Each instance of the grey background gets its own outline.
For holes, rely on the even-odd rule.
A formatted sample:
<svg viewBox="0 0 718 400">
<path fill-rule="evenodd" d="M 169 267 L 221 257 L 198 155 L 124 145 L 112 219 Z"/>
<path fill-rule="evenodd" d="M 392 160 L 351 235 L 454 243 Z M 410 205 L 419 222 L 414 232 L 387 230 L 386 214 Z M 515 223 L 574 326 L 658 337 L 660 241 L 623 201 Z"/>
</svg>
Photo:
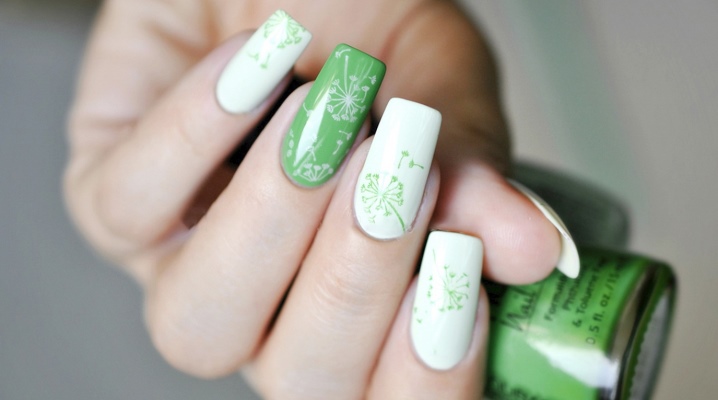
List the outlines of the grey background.
<svg viewBox="0 0 718 400">
<path fill-rule="evenodd" d="M 170 368 L 154 350 L 143 328 L 141 294 L 137 286 L 120 271 L 96 258 L 75 232 L 66 216 L 61 198 L 60 178 L 66 158 L 64 137 L 65 117 L 73 88 L 75 75 L 93 12 L 92 2 L 0 2 L 0 162 L 3 171 L 0 175 L 0 360 L 0 400 L 56 399 L 256 399 L 238 376 L 210 382 L 189 377 Z"/>
<path fill-rule="evenodd" d="M 506 108 L 514 130 L 518 156 L 568 171 L 624 197 L 633 214 L 633 249 L 672 262 L 680 276 L 681 290 L 674 333 L 656 399 L 711 399 L 718 390 L 716 344 L 718 317 L 713 306 L 718 300 L 717 284 L 718 190 L 715 185 L 718 114 L 718 51 L 718 6 L 715 2 L 693 0 L 680 3 L 664 0 L 566 2 L 560 1 L 529 1 L 482 2 L 462 0 L 473 17 L 482 24 L 493 42 L 502 65 Z M 60 178 L 65 159 L 64 122 L 76 71 L 93 12 L 92 1 L 71 2 L 0 0 L 0 346 L 0 399 L 253 399 L 238 376 L 206 383 L 168 368 L 152 347 L 142 325 L 140 291 L 124 274 L 95 257 L 73 230 L 64 212 L 60 194 Z"/>
</svg>

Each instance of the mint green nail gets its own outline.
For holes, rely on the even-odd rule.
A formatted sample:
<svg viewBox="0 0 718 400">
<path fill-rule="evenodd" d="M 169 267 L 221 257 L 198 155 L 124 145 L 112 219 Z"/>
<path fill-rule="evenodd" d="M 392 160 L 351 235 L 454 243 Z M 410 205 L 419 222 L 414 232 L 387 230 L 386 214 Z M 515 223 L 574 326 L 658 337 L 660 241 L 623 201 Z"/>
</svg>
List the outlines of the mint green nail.
<svg viewBox="0 0 718 400">
<path fill-rule="evenodd" d="M 294 120 L 282 146 L 282 164 L 287 176 L 300 185 L 310 187 L 319 186 L 331 178 L 337 170 L 354 142 L 359 131 L 370 110 L 385 74 L 386 67 L 382 62 L 364 53 L 345 44 L 341 44 L 336 47 L 319 74 Z"/>
</svg>

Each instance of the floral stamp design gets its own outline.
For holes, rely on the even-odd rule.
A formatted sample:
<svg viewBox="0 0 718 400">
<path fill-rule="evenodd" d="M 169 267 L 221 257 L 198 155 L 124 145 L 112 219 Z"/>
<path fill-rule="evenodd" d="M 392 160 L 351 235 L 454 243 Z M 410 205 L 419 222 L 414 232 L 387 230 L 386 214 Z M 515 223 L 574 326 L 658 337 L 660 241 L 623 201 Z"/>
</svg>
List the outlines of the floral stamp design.
<svg viewBox="0 0 718 400">
<path fill-rule="evenodd" d="M 452 270 L 449 265 L 444 265 L 438 272 L 429 277 L 429 287 L 426 294 L 432 305 L 438 305 L 438 311 L 443 312 L 455 310 L 460 310 L 464 307 L 463 303 L 469 298 L 468 292 L 470 286 L 468 274 L 464 273 L 459 274 Z M 433 253 L 435 266 L 439 266 L 437 265 L 435 252 Z M 438 279 L 434 280 L 435 276 Z"/>
<path fill-rule="evenodd" d="M 317 77 L 294 120 L 290 132 L 283 143 L 282 162 L 287 175 L 297 183 L 309 187 L 316 187 L 329 180 L 340 167 L 342 161 L 349 152 L 368 113 L 383 79 L 385 67 L 382 62 L 366 54 L 347 45 L 340 44 L 336 48 Z"/>
<path fill-rule="evenodd" d="M 295 171 L 295 175 L 300 176 L 306 180 L 310 182 L 317 182 L 322 180 L 333 173 L 335 170 L 328 165 L 330 164 L 324 163 L 320 165 L 316 165 L 312 163 L 305 163 L 302 168 Z"/>
<path fill-rule="evenodd" d="M 364 205 L 364 210 L 368 215 L 369 222 L 376 223 L 376 216 L 387 217 L 394 217 L 399 223 L 402 229 L 406 231 L 406 226 L 398 208 L 402 206 L 404 202 L 404 184 L 395 176 L 382 176 L 376 173 L 369 173 L 365 175 L 364 180 L 360 188 L 361 200 Z"/>
<path fill-rule="evenodd" d="M 442 313 L 453 311 L 459 311 L 463 309 L 469 297 L 470 288 L 469 277 L 467 273 L 457 273 L 451 266 L 447 264 L 440 266 L 436 259 L 436 255 L 433 249 L 432 254 L 434 262 L 432 273 L 427 280 L 428 286 L 423 295 L 427 298 L 432 309 Z M 428 310 L 421 310 L 418 306 L 414 306 L 413 311 L 413 316 L 416 322 L 422 324 L 423 320 L 428 314 Z"/>
<path fill-rule="evenodd" d="M 296 21 L 283 10 L 277 10 L 262 26 L 264 38 L 267 39 L 270 45 L 262 48 L 258 53 L 248 55 L 258 61 L 263 69 L 267 68 L 272 54 L 278 49 L 283 49 L 289 46 L 301 43 L 306 29 Z"/>
<path fill-rule="evenodd" d="M 402 163 L 404 159 L 410 156 L 410 154 L 408 150 L 403 150 L 397 166 L 397 169 L 401 169 Z M 417 167 L 423 169 L 424 169 L 424 166 L 419 164 L 415 162 L 413 158 L 408 162 L 408 167 L 411 168 Z"/>
<path fill-rule="evenodd" d="M 327 163 L 317 163 L 316 148 L 312 146 L 304 151 L 304 157 L 302 157 L 299 168 L 294 169 L 292 176 L 301 178 L 308 182 L 318 182 L 333 174 L 335 170 Z M 296 144 L 294 131 L 291 128 L 287 138 L 285 157 L 289 158 L 293 156 Z M 324 141 L 322 140 L 315 145 L 318 146 Z"/>
<path fill-rule="evenodd" d="M 373 88 L 377 81 L 377 75 L 369 76 L 374 69 L 372 63 L 360 63 L 353 65 L 353 69 L 351 73 L 349 71 L 349 54 L 343 54 L 353 50 L 348 48 L 343 49 L 335 51 L 334 56 L 339 59 L 343 58 L 343 74 L 340 78 L 334 79 L 331 83 L 329 90 L 329 98 L 326 109 L 335 121 L 342 121 L 357 122 L 358 118 L 357 113 L 364 115 L 368 106 L 367 97 L 370 91 L 374 92 L 377 90 Z"/>
</svg>

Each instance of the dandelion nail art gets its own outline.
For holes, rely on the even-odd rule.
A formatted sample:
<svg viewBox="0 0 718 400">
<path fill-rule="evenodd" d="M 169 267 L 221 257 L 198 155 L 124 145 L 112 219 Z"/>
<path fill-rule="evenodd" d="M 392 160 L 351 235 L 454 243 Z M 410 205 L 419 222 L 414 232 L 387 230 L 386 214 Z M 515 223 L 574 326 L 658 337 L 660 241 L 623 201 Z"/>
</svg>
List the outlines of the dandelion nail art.
<svg viewBox="0 0 718 400">
<path fill-rule="evenodd" d="M 400 182 L 396 176 L 382 177 L 378 174 L 367 173 L 365 177 L 365 181 L 360 188 L 364 210 L 370 223 L 376 223 L 377 214 L 383 217 L 395 217 L 401 226 L 402 230 L 406 229 L 405 224 L 401 215 L 398 210 L 404 203 L 403 195 L 404 185 Z"/>
<path fill-rule="evenodd" d="M 436 231 L 430 234 L 424 251 L 412 314 L 411 330 L 412 342 L 418 355 L 429 367 L 437 369 L 449 369 L 461 361 L 468 350 L 472 339 L 477 306 L 483 254 L 482 242 L 478 238 L 456 233 Z"/>
<path fill-rule="evenodd" d="M 216 95 L 219 105 L 226 111 L 232 113 L 243 113 L 251 111 L 264 101 L 289 71 L 310 42 L 312 36 L 306 29 L 283 10 L 277 10 L 268 19 L 250 38 L 229 62 L 220 76 L 216 88 Z"/>
<path fill-rule="evenodd" d="M 421 202 L 439 131 L 441 117 L 438 111 L 417 103 L 397 98 L 390 100 L 376 133 L 355 190 L 355 211 L 359 225 L 366 234 L 378 239 L 390 239 L 399 237 L 410 230 Z"/>
<path fill-rule="evenodd" d="M 445 263 L 441 268 L 435 269 L 435 274 L 429 277 L 429 288 L 427 292 L 427 297 L 432 305 L 440 312 L 453 311 L 458 311 L 463 309 L 465 301 L 468 299 L 471 286 L 466 272 L 459 272 L 454 268 Z M 434 261 L 434 267 L 438 266 L 436 259 L 436 251 L 432 250 Z"/>
<path fill-rule="evenodd" d="M 370 110 L 385 73 L 385 65 L 380 61 L 344 43 L 336 47 L 323 67 L 294 120 L 283 144 L 282 151 L 282 165 L 287 176 L 300 186 L 313 187 L 321 185 L 333 176 L 353 144 L 360 129 Z"/>
<path fill-rule="evenodd" d="M 254 53 L 250 48 L 247 55 L 258 62 L 261 68 L 265 69 L 269 68 L 271 57 L 288 47 L 298 45 L 302 43 L 307 30 L 284 11 L 279 9 L 265 22 L 260 30 L 263 35 L 264 41 L 263 45 L 258 47 Z"/>
</svg>

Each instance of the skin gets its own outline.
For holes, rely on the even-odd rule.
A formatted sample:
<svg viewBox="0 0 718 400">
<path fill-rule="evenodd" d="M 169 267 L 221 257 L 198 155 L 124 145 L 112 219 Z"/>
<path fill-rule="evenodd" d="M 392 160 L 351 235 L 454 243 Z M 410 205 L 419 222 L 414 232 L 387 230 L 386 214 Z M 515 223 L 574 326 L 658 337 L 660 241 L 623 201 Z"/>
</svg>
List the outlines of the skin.
<svg viewBox="0 0 718 400">
<path fill-rule="evenodd" d="M 97 251 L 126 270 L 145 290 L 147 327 L 157 349 L 174 367 L 199 377 L 217 377 L 241 370 L 259 393 L 268 398 L 394 398 L 447 398 L 477 398 L 481 396 L 488 308 L 482 293 L 472 345 L 466 358 L 449 372 L 429 370 L 412 352 L 408 330 L 415 268 L 428 230 L 436 229 L 459 232 L 482 238 L 485 248 L 484 275 L 504 283 L 529 283 L 545 277 L 554 266 L 561 248 L 557 232 L 532 204 L 503 180 L 510 164 L 509 141 L 499 101 L 496 73 L 490 52 L 481 35 L 451 2 L 438 0 L 280 1 L 117 0 L 104 3 L 89 43 L 69 124 L 70 157 L 64 183 L 67 205 L 80 231 Z M 285 101 L 236 171 L 223 165 L 224 159 L 263 115 L 287 83 L 287 78 L 264 104 L 246 115 L 230 115 L 218 108 L 213 89 L 224 66 L 257 26 L 278 7 L 287 11 L 315 35 L 294 72 L 307 80 L 315 77 L 331 50 L 342 41 L 386 61 L 388 73 L 372 110 L 378 118 L 391 97 L 403 97 L 438 109 L 443 115 L 442 130 L 420 212 L 411 231 L 397 240 L 379 242 L 364 235 L 354 221 L 352 199 L 354 186 L 371 141 L 366 125 L 341 170 L 321 188 L 309 190 L 296 187 L 283 175 L 278 158 L 281 142 L 310 85 L 299 88 Z"/>
</svg>

